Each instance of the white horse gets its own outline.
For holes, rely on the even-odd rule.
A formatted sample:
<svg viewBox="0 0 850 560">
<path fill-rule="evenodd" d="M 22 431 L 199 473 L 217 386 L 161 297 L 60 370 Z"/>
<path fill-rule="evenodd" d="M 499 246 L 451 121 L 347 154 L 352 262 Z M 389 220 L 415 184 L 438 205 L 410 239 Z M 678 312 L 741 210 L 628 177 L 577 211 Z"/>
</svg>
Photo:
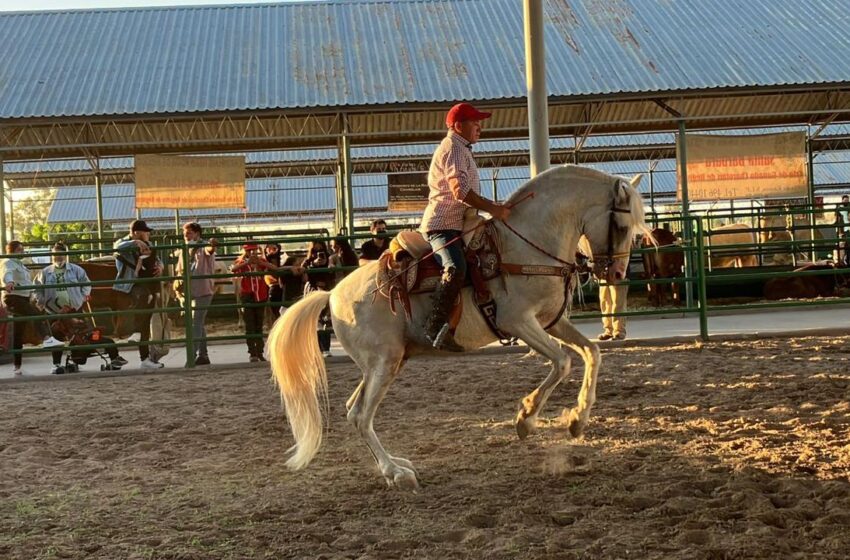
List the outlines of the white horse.
<svg viewBox="0 0 850 560">
<path fill-rule="evenodd" d="M 347 402 L 348 418 L 365 441 L 388 484 L 407 489 L 418 488 L 417 472 L 409 460 L 389 455 L 373 430 L 373 418 L 389 387 L 409 357 L 434 351 L 424 336 L 423 324 L 432 304 L 430 293 L 411 297 L 412 321 L 401 312 L 394 314 L 386 298 L 375 297 L 377 261 L 354 271 L 330 292 L 314 292 L 291 307 L 275 324 L 269 336 L 269 354 L 273 375 L 279 387 L 295 440 L 287 465 L 295 469 L 305 468 L 319 450 L 323 434 L 321 395 L 326 409 L 327 381 L 325 365 L 315 337 L 317 318 L 329 303 L 335 336 L 362 371 L 363 379 Z M 581 234 L 587 238 L 594 255 L 607 257 L 594 262 L 595 272 L 614 282 L 623 279 L 625 261 L 635 232 L 647 232 L 642 201 L 636 188 L 640 175 L 630 181 L 588 168 L 569 166 L 554 168 L 530 180 L 506 202 L 515 205 L 507 223 L 495 222 L 501 245 L 502 262 L 536 266 L 538 270 L 571 267 Z M 584 376 L 576 407 L 563 413 L 574 438 L 583 433 L 595 400 L 600 354 L 597 346 L 577 331 L 564 314 L 565 278 L 552 275 L 514 275 L 492 279 L 488 285 L 498 306 L 498 328 L 519 338 L 553 363 L 543 383 L 523 399 L 516 420 L 517 433 L 522 439 L 534 430 L 539 413 L 555 387 L 569 374 L 571 358 L 559 341 L 578 353 L 585 363 Z M 478 348 L 497 340 L 475 305 L 471 288 L 463 289 L 463 311 L 455 338 L 466 350 Z"/>
</svg>

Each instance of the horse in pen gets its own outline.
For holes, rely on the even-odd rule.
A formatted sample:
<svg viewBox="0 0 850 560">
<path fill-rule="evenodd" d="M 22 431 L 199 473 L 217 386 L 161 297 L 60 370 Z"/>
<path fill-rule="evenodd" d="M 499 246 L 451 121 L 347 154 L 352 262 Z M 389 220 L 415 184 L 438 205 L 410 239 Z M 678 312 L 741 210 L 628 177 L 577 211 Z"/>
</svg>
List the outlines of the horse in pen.
<svg viewBox="0 0 850 560">
<path fill-rule="evenodd" d="M 595 257 L 593 264 L 595 274 L 612 282 L 624 279 L 625 263 L 635 233 L 647 233 L 642 199 L 636 188 L 640 175 L 631 181 L 588 168 L 567 166 L 551 169 L 530 180 L 506 202 L 513 207 L 509 222 L 492 222 L 500 252 L 500 275 L 487 283 L 499 310 L 495 321 L 500 332 L 519 337 L 534 350 L 551 361 L 551 371 L 540 386 L 523 398 L 514 424 L 520 439 L 534 431 L 538 416 L 555 388 L 569 375 L 571 359 L 561 343 L 574 350 L 584 361 L 583 381 L 575 408 L 563 411 L 570 433 L 576 438 L 584 432 L 594 403 L 600 359 L 599 348 L 579 332 L 564 313 L 572 296 L 572 279 L 576 270 L 573 260 L 580 237 L 584 234 Z M 348 418 L 366 443 L 388 485 L 406 489 L 418 488 L 418 474 L 411 461 L 387 453 L 372 427 L 376 411 L 395 377 L 410 357 L 432 351 L 421 326 L 429 308 L 429 294 L 410 295 L 410 321 L 404 313 L 393 313 L 392 301 L 378 296 L 379 261 L 354 271 L 330 292 L 315 292 L 294 305 L 277 322 L 269 335 L 269 356 L 295 440 L 287 465 L 298 470 L 307 466 L 318 451 L 323 435 L 321 398 L 327 399 L 326 369 L 315 336 L 316 321 L 328 304 L 336 337 L 362 371 L 363 378 L 347 402 Z M 481 314 L 473 310 L 475 303 L 472 290 L 464 287 L 456 341 L 466 349 L 477 349 L 498 339 Z"/>
</svg>

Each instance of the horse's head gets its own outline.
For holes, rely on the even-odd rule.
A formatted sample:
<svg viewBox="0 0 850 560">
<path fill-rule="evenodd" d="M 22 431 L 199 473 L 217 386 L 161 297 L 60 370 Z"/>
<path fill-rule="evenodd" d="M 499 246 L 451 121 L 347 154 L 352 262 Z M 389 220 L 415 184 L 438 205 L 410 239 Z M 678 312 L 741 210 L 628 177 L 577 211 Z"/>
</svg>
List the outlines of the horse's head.
<svg viewBox="0 0 850 560">
<path fill-rule="evenodd" d="M 582 217 L 581 224 L 581 233 L 586 241 L 583 247 L 590 252 L 594 275 L 611 283 L 619 282 L 625 279 L 627 265 L 633 240 L 636 234 L 648 234 L 651 238 L 651 233 L 645 224 L 644 208 L 637 186 L 643 176 L 637 175 L 630 181 L 616 177 L 607 191 L 607 197 L 602 204 L 591 205 Z"/>
</svg>

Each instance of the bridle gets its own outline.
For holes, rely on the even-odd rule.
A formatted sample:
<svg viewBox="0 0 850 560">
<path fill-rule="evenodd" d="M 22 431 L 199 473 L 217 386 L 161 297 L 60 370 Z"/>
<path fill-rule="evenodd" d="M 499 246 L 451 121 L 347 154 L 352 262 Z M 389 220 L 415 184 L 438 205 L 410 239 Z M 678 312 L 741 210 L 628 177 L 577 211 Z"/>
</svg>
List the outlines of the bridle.
<svg viewBox="0 0 850 560">
<path fill-rule="evenodd" d="M 626 258 L 630 257 L 630 252 L 615 253 L 614 244 L 615 233 L 617 228 L 616 216 L 618 213 L 631 214 L 631 209 L 627 208 L 618 208 L 616 204 L 618 192 L 620 185 L 620 178 L 613 183 L 613 195 L 611 201 L 611 208 L 609 212 L 609 218 L 607 242 L 607 251 L 604 259 L 598 260 L 593 256 L 589 256 L 588 262 L 592 264 L 592 270 L 594 275 L 598 278 L 607 278 L 609 268 L 612 266 L 617 259 Z M 582 228 L 582 234 L 584 234 L 584 228 Z"/>
<path fill-rule="evenodd" d="M 617 259 L 629 257 L 630 252 L 615 253 L 614 242 L 615 233 L 617 228 L 616 215 L 620 213 L 631 214 L 631 208 L 617 208 L 616 203 L 621 180 L 617 178 L 613 185 L 608 227 L 607 249 L 606 256 L 602 259 L 596 259 L 593 255 L 588 256 L 588 264 L 591 264 L 591 270 L 597 278 L 607 277 L 608 270 Z M 536 250 L 568 268 L 571 273 L 582 269 L 576 263 L 565 260 L 549 252 L 527 238 L 506 222 L 501 223 L 515 235 Z M 584 225 L 580 232 L 581 236 L 585 234 Z"/>
</svg>

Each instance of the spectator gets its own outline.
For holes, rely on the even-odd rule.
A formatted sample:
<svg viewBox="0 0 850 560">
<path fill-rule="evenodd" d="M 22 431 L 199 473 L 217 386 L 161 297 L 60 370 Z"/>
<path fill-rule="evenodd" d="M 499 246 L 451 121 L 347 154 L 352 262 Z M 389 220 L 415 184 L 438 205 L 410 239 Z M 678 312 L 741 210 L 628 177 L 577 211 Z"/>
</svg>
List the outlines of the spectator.
<svg viewBox="0 0 850 560">
<path fill-rule="evenodd" d="M 326 269 L 331 267 L 330 257 L 327 250 L 327 246 L 324 241 L 319 240 L 310 242 L 308 254 L 304 261 L 302 266 L 309 271 L 313 269 Z M 336 274 L 328 271 L 305 273 L 305 286 L 304 291 L 305 295 L 310 292 L 316 290 L 326 291 L 332 289 Z M 328 308 L 326 306 L 319 318 L 317 329 L 318 342 L 324 357 L 331 357 L 331 339 L 332 325 Z"/>
<path fill-rule="evenodd" d="M 35 291 L 36 303 L 48 314 L 75 313 L 81 312 L 84 304 L 90 301 L 91 286 L 60 286 L 64 284 L 86 283 L 91 281 L 84 269 L 75 264 L 68 262 L 68 257 L 63 254 L 53 254 L 52 264 L 44 268 L 37 276 L 34 283 L 43 286 Z M 118 350 L 113 346 L 107 346 L 106 350 L 110 360 L 111 369 L 118 369 L 129 362 L 120 356 Z M 52 351 L 53 367 L 50 373 L 55 374 L 66 373 L 62 364 L 63 350 Z M 53 247 L 54 252 L 59 253 L 67 251 L 67 247 L 62 243 L 56 243 Z M 113 340 L 106 338 L 100 338 L 105 345 L 113 344 Z M 80 354 L 88 355 L 90 351 L 81 349 Z M 67 365 L 74 366 L 74 360 L 70 358 Z M 57 332 L 57 338 L 62 336 Z"/>
<path fill-rule="evenodd" d="M 850 196 L 843 195 L 840 204 L 836 206 L 834 217 L 834 224 L 837 228 L 837 236 L 840 240 L 838 248 L 838 262 L 845 267 L 850 266 L 850 236 Z"/>
<path fill-rule="evenodd" d="M 373 238 L 363 243 L 360 249 L 361 253 L 359 260 L 359 265 L 363 265 L 374 260 L 378 260 L 383 253 L 388 247 L 388 240 L 382 236 L 386 234 L 387 227 L 386 222 L 382 219 L 378 219 L 373 221 L 370 227 L 370 231 L 373 235 Z"/>
<path fill-rule="evenodd" d="M 10 255 L 2 262 L 2 270 L 4 290 L 2 296 L 2 302 L 13 317 L 21 317 L 36 316 L 42 314 L 31 304 L 32 289 L 20 288 L 33 284 L 29 271 L 22 262 L 20 257 L 24 252 L 23 244 L 19 241 L 13 240 L 6 245 L 6 253 Z M 51 335 L 49 327 L 45 320 L 30 320 L 34 327 L 43 340 L 42 347 L 46 348 L 62 346 L 63 342 L 56 339 Z M 14 350 L 22 350 L 26 322 L 16 322 L 13 328 L 14 333 L 12 346 Z M 13 359 L 14 363 L 13 376 L 22 376 L 22 354 L 16 352 Z"/>
<path fill-rule="evenodd" d="M 158 277 L 162 274 L 162 265 L 149 242 L 152 230 L 142 219 L 131 222 L 129 235 L 115 242 L 114 246 L 117 271 L 116 282 L 113 286 L 113 290 L 129 294 L 131 298 L 130 311 L 144 310 L 133 314 L 134 330 L 127 342 L 139 342 L 139 352 L 142 368 L 155 369 L 164 367 L 164 365 L 150 357 L 148 342 L 150 338 L 151 311 L 155 305 L 155 297 L 159 292 L 158 283 L 153 282 L 139 283 L 130 283 L 125 281 Z"/>
<path fill-rule="evenodd" d="M 250 242 L 243 245 L 243 250 L 232 266 L 232 272 L 243 275 L 240 281 L 240 300 L 243 306 L 243 314 L 245 326 L 246 342 L 248 349 L 250 362 L 266 361 L 264 356 L 263 323 L 264 310 L 268 299 L 269 289 L 262 276 L 256 273 L 275 269 L 276 267 L 268 262 L 259 252 L 259 247 L 256 243 Z"/>
<path fill-rule="evenodd" d="M 280 274 L 268 274 L 263 277 L 269 290 L 269 301 L 271 304 L 270 310 L 274 321 L 280 316 L 280 309 L 283 298 L 284 289 L 282 280 Z M 281 270 L 282 261 L 281 263 L 282 256 L 279 244 L 275 243 L 265 244 L 264 252 L 265 257 L 268 262 L 276 267 L 277 271 Z"/>
<path fill-rule="evenodd" d="M 627 304 L 629 265 L 628 259 L 625 268 L 625 277 L 623 283 L 610 284 L 605 280 L 600 280 L 599 294 L 600 310 L 602 314 L 619 314 L 627 311 Z M 622 340 L 626 338 L 626 318 L 621 316 L 602 316 L 603 333 L 598 336 L 598 340 Z"/>
<path fill-rule="evenodd" d="M 212 302 L 215 287 L 213 278 L 193 278 L 191 282 L 190 293 L 192 308 L 192 329 L 196 356 L 194 365 L 210 365 L 206 337 L 205 320 L 208 312 L 208 308 Z M 217 240 L 213 238 L 207 241 L 202 238 L 202 227 L 197 222 L 190 222 L 183 225 L 183 235 L 188 248 L 190 264 L 189 270 L 190 276 L 207 276 L 215 273 Z M 180 251 L 176 271 L 176 275 L 183 275 L 185 268 L 183 257 L 184 251 Z M 183 281 L 178 280 L 178 292 Z"/>
<path fill-rule="evenodd" d="M 329 268 L 354 267 L 358 266 L 358 258 L 347 239 L 342 238 L 336 238 L 331 240 L 331 254 L 329 258 Z M 339 271 L 335 276 L 334 285 L 344 278 L 350 271 Z"/>
</svg>

